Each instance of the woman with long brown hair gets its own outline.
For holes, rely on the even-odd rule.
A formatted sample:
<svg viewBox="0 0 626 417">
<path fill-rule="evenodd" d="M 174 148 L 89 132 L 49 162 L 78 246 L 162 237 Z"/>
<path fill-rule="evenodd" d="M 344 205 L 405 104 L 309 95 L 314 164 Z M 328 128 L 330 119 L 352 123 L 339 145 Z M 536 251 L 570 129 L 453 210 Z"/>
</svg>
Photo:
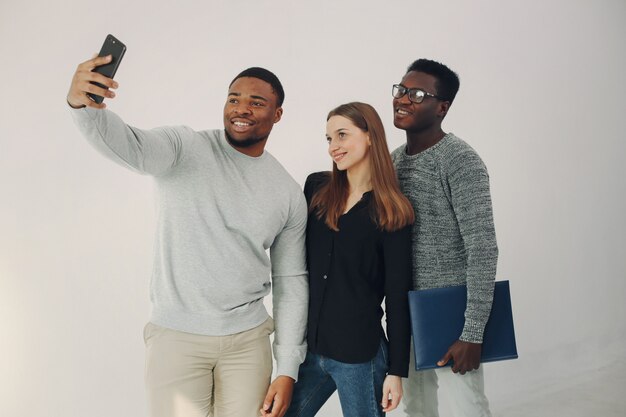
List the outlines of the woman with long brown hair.
<svg viewBox="0 0 626 417">
<path fill-rule="evenodd" d="M 364 103 L 353 102 L 339 106 L 328 114 L 326 134 L 329 154 L 333 161 L 332 171 L 311 174 L 307 179 L 304 192 L 309 206 L 307 233 L 307 259 L 309 274 L 310 299 L 307 334 L 308 350 L 305 362 L 301 365 L 291 404 L 286 416 L 308 417 L 316 414 L 333 392 L 337 389 L 344 416 L 380 416 L 396 407 L 402 395 L 401 377 L 406 377 L 408 372 L 410 333 L 407 291 L 411 288 L 410 228 L 414 220 L 414 212 L 409 202 L 400 191 L 386 141 L 383 124 L 373 107 Z M 386 312 L 386 335 L 381 322 L 383 298 Z"/>
</svg>

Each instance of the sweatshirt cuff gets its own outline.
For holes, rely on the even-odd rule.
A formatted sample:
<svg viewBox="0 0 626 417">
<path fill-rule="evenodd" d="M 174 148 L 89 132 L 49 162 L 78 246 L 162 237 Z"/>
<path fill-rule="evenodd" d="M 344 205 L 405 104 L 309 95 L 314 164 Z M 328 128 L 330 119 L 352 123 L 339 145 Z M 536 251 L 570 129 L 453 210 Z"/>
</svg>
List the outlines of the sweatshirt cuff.
<svg viewBox="0 0 626 417">
<path fill-rule="evenodd" d="M 287 376 L 293 378 L 297 383 L 299 367 L 302 362 L 297 358 L 283 358 L 281 359 L 277 359 L 277 370 L 276 377 L 281 376 Z"/>
</svg>

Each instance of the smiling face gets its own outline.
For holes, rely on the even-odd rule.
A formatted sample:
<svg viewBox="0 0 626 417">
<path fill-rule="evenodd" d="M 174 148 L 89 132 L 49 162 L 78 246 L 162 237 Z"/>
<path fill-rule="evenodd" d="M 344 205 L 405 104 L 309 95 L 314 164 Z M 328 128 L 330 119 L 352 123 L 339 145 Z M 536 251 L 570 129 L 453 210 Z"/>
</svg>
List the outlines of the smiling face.
<svg viewBox="0 0 626 417">
<path fill-rule="evenodd" d="M 257 78 L 249 77 L 242 77 L 235 80 L 229 88 L 227 100 L 224 107 L 224 125 L 228 141 L 234 147 L 245 153 L 244 148 L 256 155 L 262 153 L 265 142 L 271 131 L 274 124 L 279 121 L 282 115 L 282 108 L 277 106 L 277 97 L 270 84 Z"/>
<path fill-rule="evenodd" d="M 434 127 L 439 127 L 449 107 L 449 101 L 442 101 L 427 95 L 421 103 L 414 103 L 410 101 L 407 94 L 399 98 L 393 98 L 394 120 L 394 125 L 398 128 L 410 132 L 419 133 L 430 129 Z M 432 75 L 416 71 L 410 71 L 402 78 L 401 85 L 408 89 L 418 88 L 430 94 L 437 95 L 437 79 Z"/>
<path fill-rule="evenodd" d="M 349 119 L 345 117 L 336 115 L 329 118 L 327 122 L 326 135 L 329 145 L 328 151 L 338 170 L 352 170 L 369 166 L 369 157 L 370 139 L 368 134 L 359 128 Z"/>
</svg>

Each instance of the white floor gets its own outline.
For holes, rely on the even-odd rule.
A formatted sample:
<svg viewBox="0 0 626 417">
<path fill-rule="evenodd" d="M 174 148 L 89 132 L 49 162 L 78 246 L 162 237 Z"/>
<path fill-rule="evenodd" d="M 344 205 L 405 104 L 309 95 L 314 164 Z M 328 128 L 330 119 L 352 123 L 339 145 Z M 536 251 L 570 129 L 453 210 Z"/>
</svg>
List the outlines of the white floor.
<svg viewBox="0 0 626 417">
<path fill-rule="evenodd" d="M 504 403 L 492 402 L 492 411 L 494 417 L 588 417 L 626 417 L 626 361 L 621 361 L 612 366 L 586 373 L 567 380 L 562 380 L 542 387 L 530 388 L 525 392 L 521 393 L 518 399 Z"/>
</svg>

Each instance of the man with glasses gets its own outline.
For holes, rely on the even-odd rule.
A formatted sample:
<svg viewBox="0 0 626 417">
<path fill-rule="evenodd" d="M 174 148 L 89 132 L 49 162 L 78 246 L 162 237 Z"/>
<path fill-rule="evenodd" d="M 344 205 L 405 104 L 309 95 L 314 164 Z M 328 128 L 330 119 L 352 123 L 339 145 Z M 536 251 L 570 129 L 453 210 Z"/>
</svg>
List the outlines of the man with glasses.
<svg viewBox="0 0 626 417">
<path fill-rule="evenodd" d="M 467 284 L 467 303 L 464 328 L 458 338 L 446 352 L 441 352 L 440 369 L 416 371 L 412 362 L 404 387 L 405 412 L 411 416 L 438 416 L 437 384 L 446 390 L 454 416 L 490 416 L 489 404 L 484 392 L 483 375 L 480 360 L 483 332 L 491 310 L 498 252 L 495 234 L 487 169 L 478 154 L 465 142 L 451 133 L 445 133 L 441 126 L 459 88 L 459 77 L 442 63 L 420 58 L 409 67 L 400 84 L 393 86 L 394 125 L 406 132 L 406 144 L 395 150 L 392 155 L 402 190 L 412 203 L 416 214 L 416 220 L 413 227 L 413 280 L 415 290 Z M 452 367 L 443 367 L 452 360 Z"/>
</svg>

